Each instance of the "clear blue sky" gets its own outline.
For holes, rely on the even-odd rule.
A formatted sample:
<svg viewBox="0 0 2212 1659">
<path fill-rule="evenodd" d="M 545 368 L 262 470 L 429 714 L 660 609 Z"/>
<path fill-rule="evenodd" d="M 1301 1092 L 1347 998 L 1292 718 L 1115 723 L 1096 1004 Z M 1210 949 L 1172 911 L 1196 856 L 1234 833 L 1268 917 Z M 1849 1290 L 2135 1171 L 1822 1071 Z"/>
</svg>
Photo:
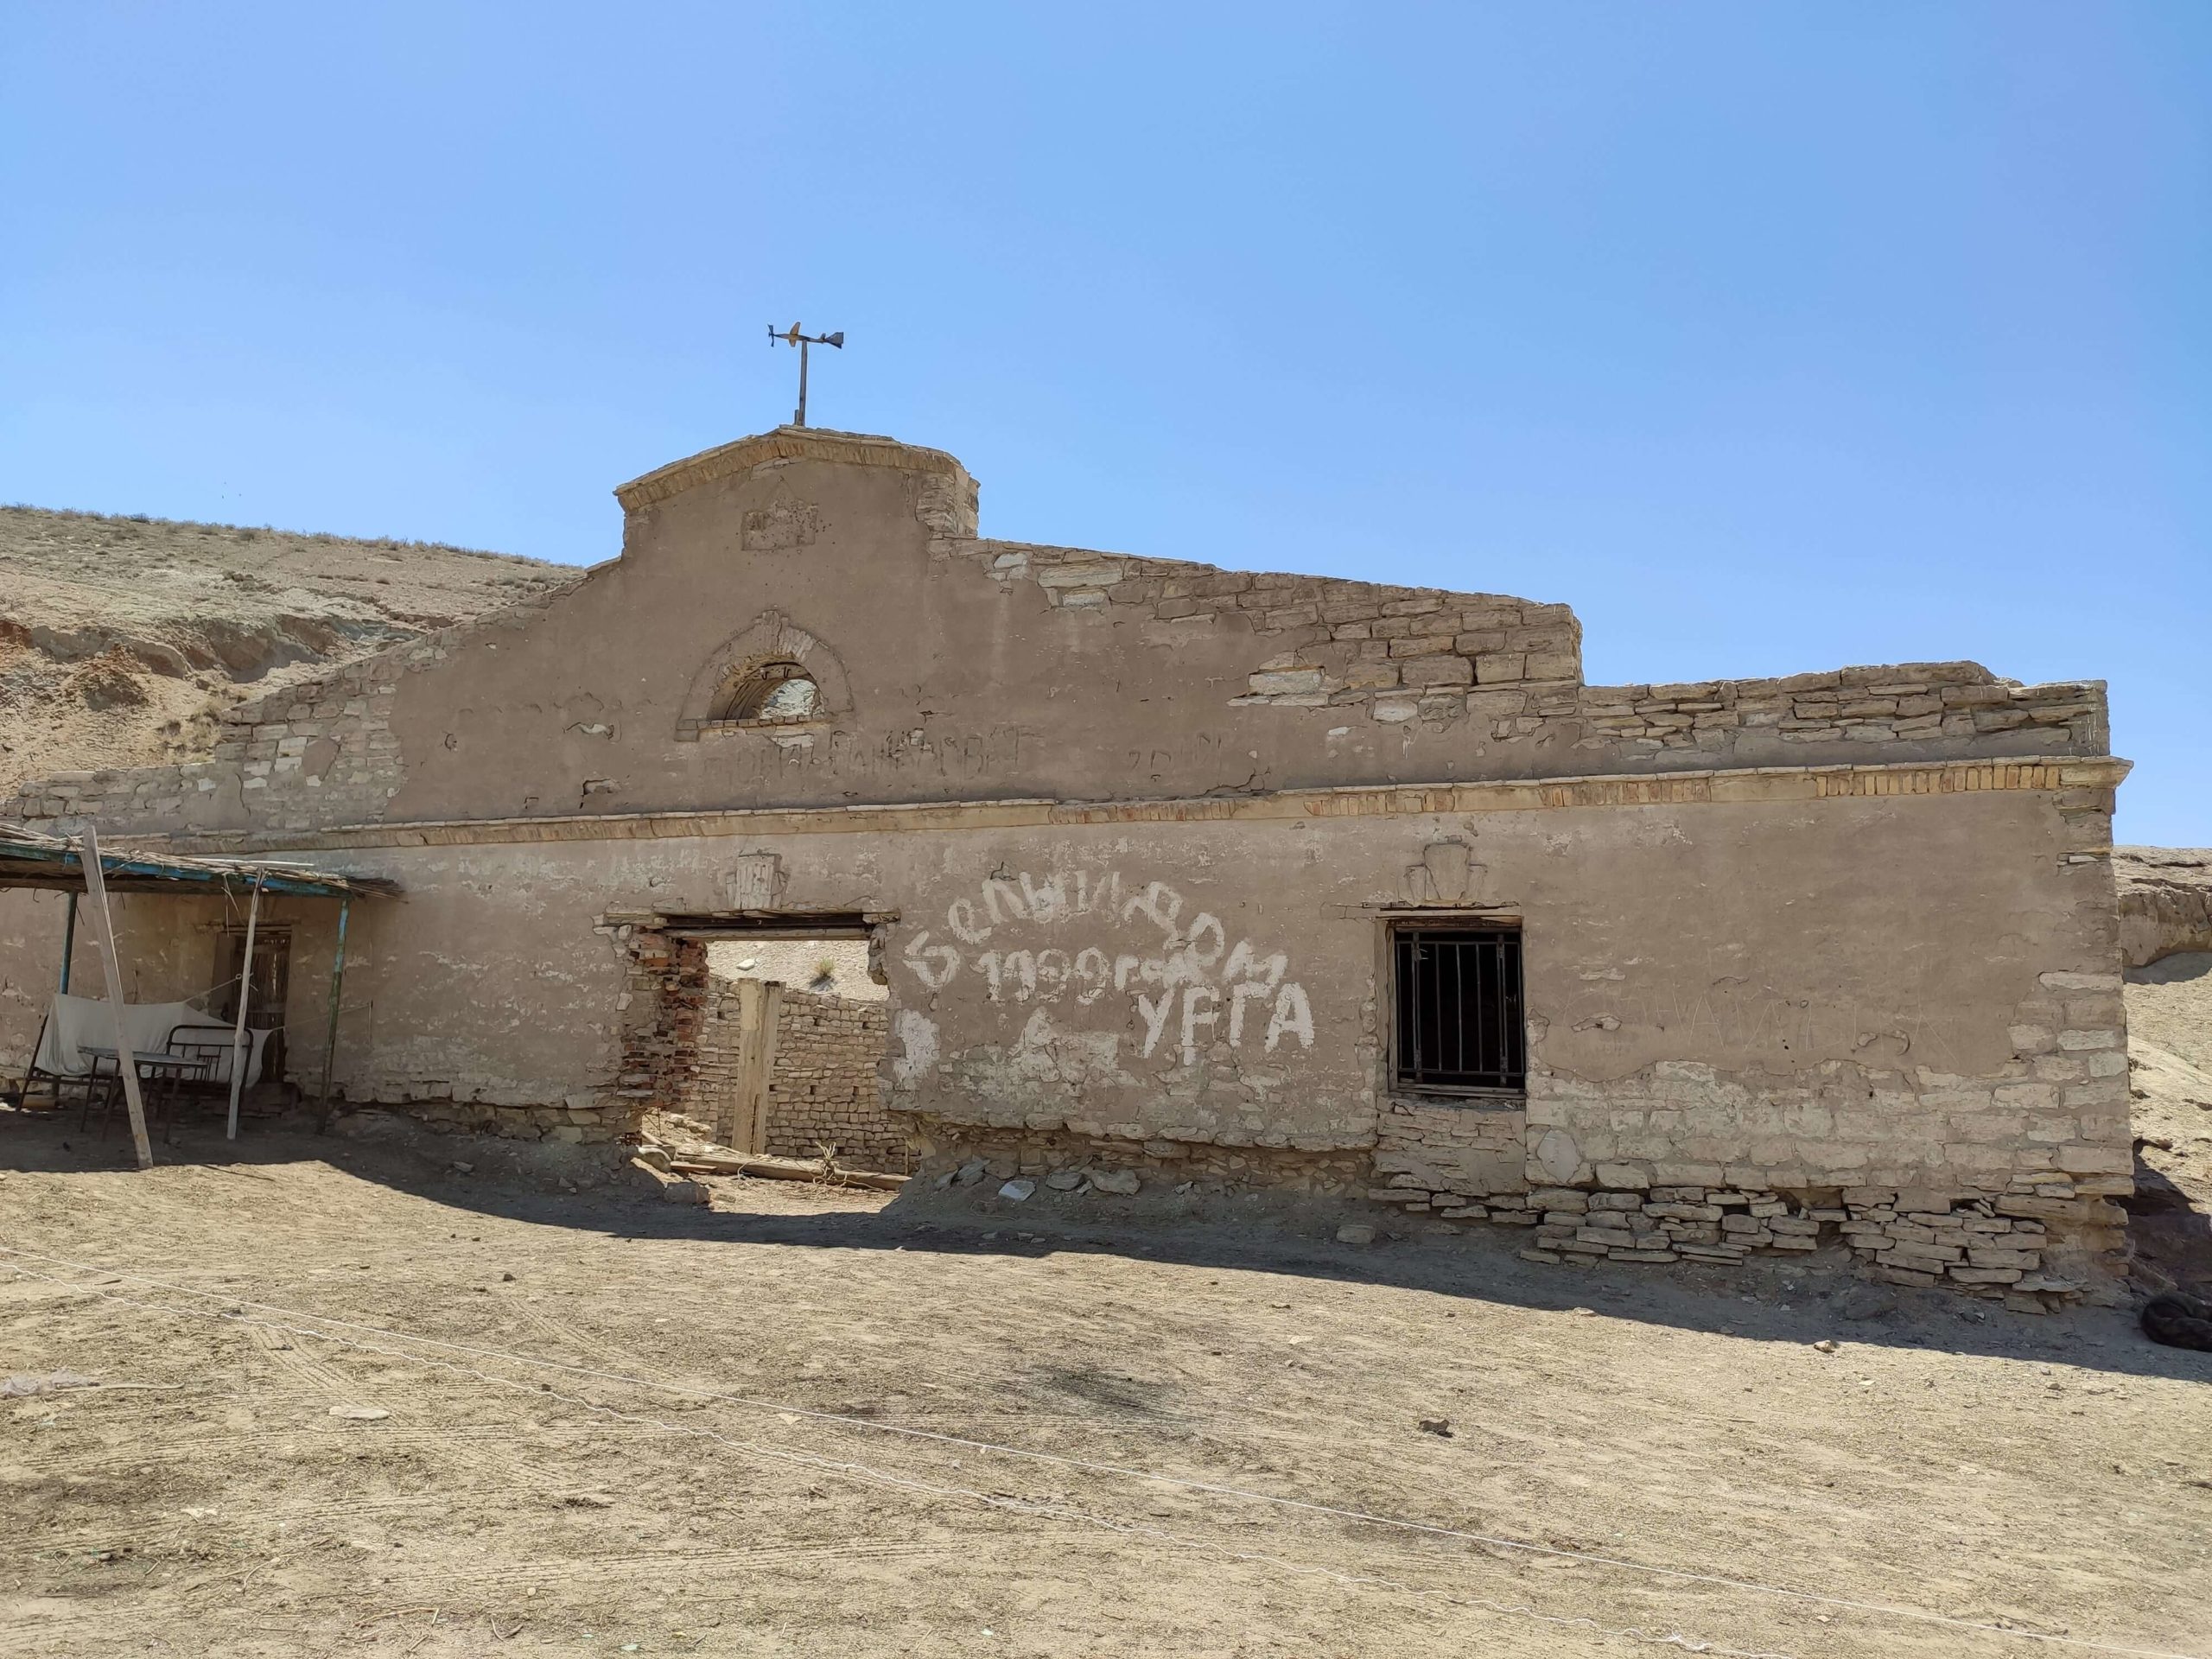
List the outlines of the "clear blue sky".
<svg viewBox="0 0 2212 1659">
<path fill-rule="evenodd" d="M 1578 608 L 1592 681 L 1675 680 L 1969 656 L 2013 678 L 2108 678 L 2117 751 L 2139 762 L 2120 799 L 2122 839 L 2212 843 L 2212 3 L 2155 0 L 1335 6 L 131 5 L 12 0 L 0 22 L 0 500 L 433 539 L 588 563 L 617 550 L 615 482 L 789 416 L 794 366 L 765 324 L 844 329 L 848 350 L 817 355 L 814 419 L 950 448 L 982 478 L 985 533 L 1220 562 L 1528 594 Z"/>
</svg>

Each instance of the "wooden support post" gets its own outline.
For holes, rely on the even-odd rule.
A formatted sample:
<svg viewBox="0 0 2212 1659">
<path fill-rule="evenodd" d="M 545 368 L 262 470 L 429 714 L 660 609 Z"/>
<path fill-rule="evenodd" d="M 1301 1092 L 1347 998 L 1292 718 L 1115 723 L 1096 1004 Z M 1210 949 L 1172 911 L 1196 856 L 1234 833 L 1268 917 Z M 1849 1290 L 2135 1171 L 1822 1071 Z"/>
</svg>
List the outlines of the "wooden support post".
<svg viewBox="0 0 2212 1659">
<path fill-rule="evenodd" d="M 759 982 L 740 980 L 734 988 L 738 1015 L 736 1057 L 726 1071 L 718 1065 L 715 1076 L 721 1090 L 715 1101 L 714 1125 L 716 1140 L 721 1145 L 741 1148 L 747 1145 L 744 1082 L 753 1029 L 758 1019 Z M 696 1047 L 703 1049 L 709 1021 L 720 1022 L 713 992 L 717 981 L 709 976 L 709 1001 L 702 1016 Z M 726 1051 L 718 1054 L 718 1060 L 727 1060 Z"/>
<path fill-rule="evenodd" d="M 780 982 L 745 980 L 738 982 L 740 1006 L 740 1048 L 733 1116 L 735 1128 L 725 1142 L 742 1152 L 763 1152 L 767 1131 L 767 1103 L 783 989 Z"/>
<path fill-rule="evenodd" d="M 330 1093 L 344 978 L 347 922 L 350 908 L 350 897 L 341 898 L 331 986 L 328 999 L 328 1021 L 318 1113 L 318 1134 L 327 1130 L 330 1114 Z"/>
<path fill-rule="evenodd" d="M 251 896 L 242 961 L 237 991 L 238 1001 L 233 1038 L 226 1139 L 233 1140 L 237 1137 L 244 1076 L 249 1049 L 246 1026 L 253 966 L 253 952 L 258 905 L 264 878 L 257 874 Z"/>
<path fill-rule="evenodd" d="M 74 939 L 78 913 L 78 894 L 73 891 L 67 894 L 67 905 L 65 920 L 64 944 L 60 971 L 58 989 L 60 994 L 67 995 L 70 989 Z"/>
<path fill-rule="evenodd" d="M 103 955 L 115 1033 L 118 1068 L 127 1104 L 139 1169 L 151 1168 L 154 1160 L 148 1132 L 135 1055 L 127 1033 L 124 1014 L 124 991 L 111 918 L 95 830 L 87 823 L 81 836 L 81 860 L 87 893 L 92 902 L 98 941 Z"/>
</svg>

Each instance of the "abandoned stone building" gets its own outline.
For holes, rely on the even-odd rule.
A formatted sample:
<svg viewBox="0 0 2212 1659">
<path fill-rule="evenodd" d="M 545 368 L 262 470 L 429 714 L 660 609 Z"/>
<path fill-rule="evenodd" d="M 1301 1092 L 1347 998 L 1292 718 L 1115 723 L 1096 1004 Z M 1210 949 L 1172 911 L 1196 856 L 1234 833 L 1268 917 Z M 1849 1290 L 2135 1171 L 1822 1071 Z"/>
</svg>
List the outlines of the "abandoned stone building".
<svg viewBox="0 0 2212 1659">
<path fill-rule="evenodd" d="M 588 1141 L 621 1136 L 648 1103 L 693 1100 L 764 1065 L 763 1010 L 826 1089 L 707 1113 L 760 1146 L 835 1141 L 932 1175 L 977 1157 L 997 1169 L 1303 1188 L 1386 1200 L 1430 1221 L 1512 1225 L 1539 1259 L 1729 1260 L 1845 1239 L 1873 1274 L 2039 1303 L 2109 1284 L 2132 1164 L 2109 814 L 2126 764 L 2111 758 L 2101 683 L 2015 684 L 1962 662 L 1675 685 L 1585 684 L 1577 620 L 1561 603 L 1239 570 L 978 537 L 976 484 L 951 455 L 885 439 L 788 427 L 690 457 L 622 486 L 622 553 L 558 592 L 235 712 L 206 763 L 44 779 L 12 806 L 32 826 L 188 851 L 286 856 L 397 883 L 397 895 L 353 905 L 333 1083 L 340 1094 L 478 1128 Z M 130 896 L 118 906 L 142 997 L 181 995 L 219 976 L 238 919 L 220 900 Z M 878 995 L 809 1012 L 807 984 L 719 980 L 712 952 L 766 937 L 861 944 Z M 55 897 L 0 897 L 1 1059 L 29 1051 L 64 927 Z M 276 900 L 264 923 L 292 943 L 277 1020 L 319 1033 L 334 916 Z M 880 1084 L 838 1086 L 861 1052 Z M 315 1035 L 289 1062 L 312 1083 Z"/>
</svg>

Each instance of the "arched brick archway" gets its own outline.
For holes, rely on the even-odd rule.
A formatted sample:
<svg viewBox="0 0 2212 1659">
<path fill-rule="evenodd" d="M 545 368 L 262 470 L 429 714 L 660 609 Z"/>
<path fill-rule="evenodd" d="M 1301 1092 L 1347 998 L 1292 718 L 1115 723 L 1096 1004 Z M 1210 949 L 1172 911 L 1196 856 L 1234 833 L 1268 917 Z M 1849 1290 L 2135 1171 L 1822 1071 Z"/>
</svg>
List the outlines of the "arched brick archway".
<svg viewBox="0 0 2212 1659">
<path fill-rule="evenodd" d="M 675 733 L 678 741 L 696 741 L 703 733 L 739 725 L 715 718 L 717 705 L 732 683 L 772 664 L 795 663 L 803 667 L 819 690 L 811 719 L 825 719 L 851 709 L 850 686 L 842 661 L 824 643 L 779 612 L 770 609 L 719 648 L 698 671 L 686 692 Z"/>
</svg>

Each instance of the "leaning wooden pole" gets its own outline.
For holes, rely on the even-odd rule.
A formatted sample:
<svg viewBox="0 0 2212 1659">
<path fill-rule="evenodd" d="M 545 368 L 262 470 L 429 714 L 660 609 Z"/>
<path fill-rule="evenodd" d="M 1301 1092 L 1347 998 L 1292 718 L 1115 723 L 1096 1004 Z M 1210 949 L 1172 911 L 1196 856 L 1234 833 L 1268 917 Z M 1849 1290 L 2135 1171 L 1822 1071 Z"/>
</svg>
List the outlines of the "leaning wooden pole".
<svg viewBox="0 0 2212 1659">
<path fill-rule="evenodd" d="M 337 925 L 337 937 L 328 1002 L 328 1020 L 318 1112 L 318 1133 L 327 1130 L 330 1115 L 330 1093 L 339 1023 L 346 957 L 346 943 L 350 897 L 341 899 Z"/>
<path fill-rule="evenodd" d="M 153 1160 L 134 1051 L 129 1040 L 124 1014 L 124 992 L 113 927 L 96 833 L 88 823 L 81 836 L 81 863 L 104 962 L 115 1032 L 118 1063 L 132 1129 L 139 1168 L 151 1168 Z"/>
<path fill-rule="evenodd" d="M 247 1056 L 246 1021 L 252 980 L 253 954 L 258 905 L 264 877 L 257 874 L 251 895 L 243 957 L 237 992 L 238 1000 L 233 1038 L 226 1139 L 235 1140 L 238 1133 L 242 1086 Z"/>
<path fill-rule="evenodd" d="M 63 947 L 58 988 L 60 994 L 68 995 L 71 984 L 72 965 L 78 919 L 79 895 L 73 891 L 67 894 Z"/>
</svg>

